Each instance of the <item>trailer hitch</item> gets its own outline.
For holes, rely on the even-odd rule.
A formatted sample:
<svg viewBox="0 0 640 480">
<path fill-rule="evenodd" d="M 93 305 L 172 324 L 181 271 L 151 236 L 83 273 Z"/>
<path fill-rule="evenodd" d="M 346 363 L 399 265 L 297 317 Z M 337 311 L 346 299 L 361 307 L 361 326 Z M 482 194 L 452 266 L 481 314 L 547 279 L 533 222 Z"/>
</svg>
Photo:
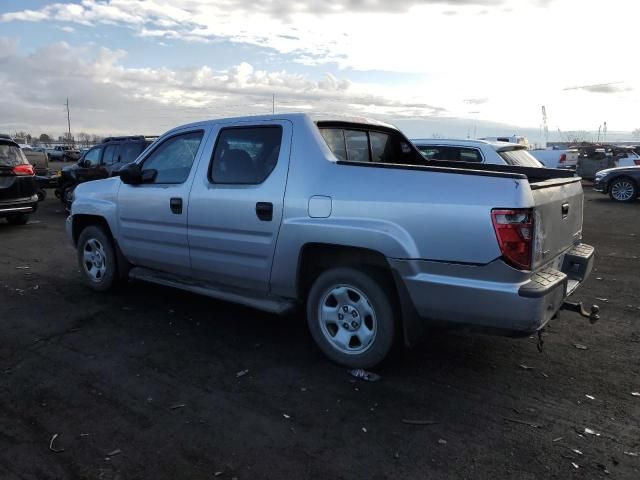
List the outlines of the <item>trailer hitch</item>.
<svg viewBox="0 0 640 480">
<path fill-rule="evenodd" d="M 591 324 L 595 323 L 600 319 L 599 310 L 599 306 L 593 304 L 590 308 L 590 311 L 587 311 L 582 303 L 583 302 L 570 302 L 566 301 L 562 304 L 561 309 L 571 311 L 577 313 L 583 317 L 588 318 Z"/>
</svg>

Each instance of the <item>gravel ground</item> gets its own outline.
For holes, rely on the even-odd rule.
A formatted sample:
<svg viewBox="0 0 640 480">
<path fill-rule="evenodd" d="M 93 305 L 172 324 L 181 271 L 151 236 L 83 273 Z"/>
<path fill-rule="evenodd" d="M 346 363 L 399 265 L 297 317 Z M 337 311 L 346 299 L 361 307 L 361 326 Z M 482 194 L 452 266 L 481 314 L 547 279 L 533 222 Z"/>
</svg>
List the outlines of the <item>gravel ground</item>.
<svg viewBox="0 0 640 480">
<path fill-rule="evenodd" d="M 549 327 L 543 353 L 537 352 L 535 339 L 513 339 L 465 334 L 433 334 L 416 348 L 394 358 L 376 371 L 383 378 L 375 383 L 353 380 L 345 370 L 328 362 L 314 346 L 301 316 L 281 318 L 159 286 L 131 283 L 115 294 L 95 294 L 81 284 L 74 253 L 64 234 L 64 213 L 52 192 L 27 226 L 15 227 L 0 223 L 0 479 L 86 479 L 436 478 L 640 478 L 640 398 L 631 394 L 640 391 L 640 205 L 615 205 L 606 196 L 586 191 L 584 239 L 597 248 L 596 271 L 576 295 L 577 299 L 601 304 L 602 321 L 595 325 L 566 312 Z M 424 425 L 408 424 L 402 420 L 426 421 Z"/>
</svg>

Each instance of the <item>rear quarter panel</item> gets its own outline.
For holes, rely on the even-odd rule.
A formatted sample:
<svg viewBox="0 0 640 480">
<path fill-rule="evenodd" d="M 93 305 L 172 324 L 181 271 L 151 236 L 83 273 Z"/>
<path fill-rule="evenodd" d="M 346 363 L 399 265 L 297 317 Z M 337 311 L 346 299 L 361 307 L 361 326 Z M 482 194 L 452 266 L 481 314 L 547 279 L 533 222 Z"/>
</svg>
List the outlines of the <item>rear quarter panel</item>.
<svg viewBox="0 0 640 480">
<path fill-rule="evenodd" d="M 494 208 L 521 208 L 533 206 L 533 200 L 527 180 L 486 176 L 346 165 L 338 165 L 315 127 L 311 125 L 297 125 L 294 131 L 289 176 L 286 189 L 284 213 L 272 273 L 272 292 L 288 296 L 294 292 L 299 252 L 306 243 L 322 243 L 372 249 L 390 258 L 405 259 L 426 259 L 444 262 L 486 264 L 501 256 L 489 212 Z M 328 218 L 310 218 L 308 210 L 309 200 L 313 196 L 331 197 L 331 212 Z"/>
</svg>

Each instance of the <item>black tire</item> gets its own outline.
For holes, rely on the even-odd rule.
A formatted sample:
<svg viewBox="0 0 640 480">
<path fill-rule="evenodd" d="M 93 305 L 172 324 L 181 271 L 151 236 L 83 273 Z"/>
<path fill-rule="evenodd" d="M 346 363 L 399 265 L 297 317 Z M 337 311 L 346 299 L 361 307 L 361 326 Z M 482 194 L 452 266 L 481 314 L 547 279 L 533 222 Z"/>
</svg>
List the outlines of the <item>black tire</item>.
<svg viewBox="0 0 640 480">
<path fill-rule="evenodd" d="M 28 222 L 29 216 L 28 214 L 21 213 L 19 214 L 15 214 L 7 216 L 7 222 L 12 225 L 24 225 Z"/>
<path fill-rule="evenodd" d="M 70 213 L 72 201 L 70 200 L 70 196 L 72 195 L 74 191 L 76 186 L 72 185 L 73 186 L 68 186 L 63 189 L 61 195 L 60 199 L 64 206 L 66 211 Z"/>
<path fill-rule="evenodd" d="M 393 305 L 394 301 L 392 286 L 376 274 L 352 268 L 336 268 L 324 272 L 315 280 L 307 297 L 307 320 L 309 329 L 314 340 L 322 352 L 334 362 L 352 368 L 371 368 L 383 361 L 392 349 L 396 332 L 396 321 Z M 343 323 L 347 328 L 340 327 L 337 323 L 345 320 L 337 320 L 334 325 L 323 320 L 320 312 L 323 305 L 330 309 L 334 308 L 338 317 L 345 312 L 341 317 L 347 320 L 358 319 L 360 324 L 352 330 L 348 330 L 349 322 Z M 359 315 L 359 300 L 353 300 L 351 293 L 358 299 L 359 293 L 350 291 L 346 305 L 342 305 L 332 293 L 342 288 L 357 290 L 365 296 L 363 300 L 374 315 L 368 315 L 366 310 Z M 366 346 L 360 342 L 359 333 L 367 321 L 376 327 L 367 329 L 376 332 Z M 350 339 L 348 345 L 341 348 L 331 337 L 338 338 L 338 333 L 345 335 Z M 346 307 L 355 310 L 355 315 L 347 310 L 342 310 Z M 351 343 L 354 339 L 357 344 L 352 347 Z M 353 347 L 355 351 L 345 351 Z"/>
<path fill-rule="evenodd" d="M 40 202 L 45 200 L 47 195 L 46 190 L 42 189 L 40 189 L 37 193 L 39 203 Z"/>
<path fill-rule="evenodd" d="M 621 176 L 611 181 L 608 188 L 610 198 L 614 201 L 622 203 L 630 203 L 635 201 L 638 196 L 638 185 L 631 177 Z"/>
<path fill-rule="evenodd" d="M 103 227 L 96 225 L 92 225 L 84 228 L 79 236 L 77 244 L 77 257 L 80 270 L 83 279 L 88 286 L 95 291 L 104 292 L 113 289 L 117 284 L 119 279 L 117 265 L 117 259 L 115 249 L 110 236 Z M 94 256 L 95 262 L 90 261 L 85 261 L 85 252 L 92 253 L 98 252 L 99 256 Z"/>
</svg>

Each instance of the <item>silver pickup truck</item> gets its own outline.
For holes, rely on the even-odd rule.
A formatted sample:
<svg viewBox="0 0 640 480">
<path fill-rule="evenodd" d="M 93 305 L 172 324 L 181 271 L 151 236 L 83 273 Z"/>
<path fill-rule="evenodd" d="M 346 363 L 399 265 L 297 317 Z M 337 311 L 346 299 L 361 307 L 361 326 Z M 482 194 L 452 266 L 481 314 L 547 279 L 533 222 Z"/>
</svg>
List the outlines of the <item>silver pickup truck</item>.
<svg viewBox="0 0 640 480">
<path fill-rule="evenodd" d="M 103 291 L 128 278 L 158 283 L 280 314 L 304 305 L 309 329 L 321 350 L 334 361 L 352 367 L 371 367 L 383 360 L 397 340 L 414 345 L 427 326 L 439 324 L 469 326 L 506 334 L 527 335 L 541 330 L 561 308 L 570 308 L 594 320 L 597 315 L 565 300 L 592 270 L 594 248 L 581 243 L 583 196 L 580 179 L 564 171 L 537 168 L 426 161 L 405 136 L 391 125 L 360 118 L 316 118 L 303 113 L 205 121 L 175 128 L 158 139 L 116 177 L 78 185 L 67 225 L 84 279 L 94 290 Z"/>
</svg>

